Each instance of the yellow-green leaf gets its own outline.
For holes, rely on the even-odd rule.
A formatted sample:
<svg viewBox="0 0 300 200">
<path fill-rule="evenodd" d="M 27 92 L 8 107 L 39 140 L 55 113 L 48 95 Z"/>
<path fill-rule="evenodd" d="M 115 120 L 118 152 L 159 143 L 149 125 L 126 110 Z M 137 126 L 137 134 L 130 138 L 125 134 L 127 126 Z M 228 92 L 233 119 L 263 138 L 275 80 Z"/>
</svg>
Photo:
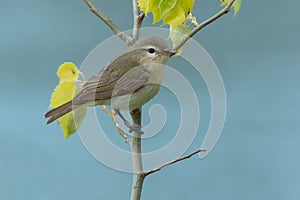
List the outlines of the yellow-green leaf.
<svg viewBox="0 0 300 200">
<path fill-rule="evenodd" d="M 160 5 L 159 3 L 160 14 L 161 18 L 163 18 L 172 11 L 175 7 L 177 3 L 177 0 L 161 0 Z"/>
<path fill-rule="evenodd" d="M 59 68 L 57 72 L 57 76 L 59 77 L 61 81 L 73 81 L 77 80 L 79 76 L 79 72 L 75 64 L 71 62 L 64 62 Z"/>
<path fill-rule="evenodd" d="M 56 87 L 52 95 L 50 103 L 50 108 L 55 108 L 63 104 L 68 102 L 68 101 L 72 100 L 72 98 L 74 93 L 75 87 L 75 82 L 73 81 L 60 81 L 60 82 Z"/>
<path fill-rule="evenodd" d="M 188 15 L 188 13 L 192 8 L 194 5 L 194 0 L 139 0 L 138 2 L 141 9 L 141 10 L 145 12 L 146 14 L 151 12 L 153 15 L 153 23 L 157 23 L 158 21 L 163 20 L 165 25 L 166 24 L 178 25 L 185 22 Z"/>
<path fill-rule="evenodd" d="M 139 0 L 138 3 L 138 5 L 142 11 L 146 12 L 144 13 L 147 14 L 148 13 L 149 1 L 150 0 Z"/>
<path fill-rule="evenodd" d="M 150 12 L 154 12 L 152 11 L 156 9 L 159 7 L 160 0 L 138 0 L 138 5 L 143 12 L 144 10 L 145 14 L 146 14 Z"/>
<path fill-rule="evenodd" d="M 81 88 L 75 84 L 78 79 L 79 75 L 79 71 L 75 65 L 70 62 L 66 62 L 61 65 L 57 71 L 57 75 L 60 79 L 59 83 L 56 87 L 52 95 L 50 102 L 50 108 L 55 108 L 69 101 L 79 92 Z M 81 107 L 61 117 L 57 120 L 62 129 L 64 133 L 64 137 L 66 138 L 78 130 L 85 116 L 87 108 L 85 107 Z"/>
<path fill-rule="evenodd" d="M 156 9 L 152 11 L 153 17 L 153 24 L 159 22 L 161 20 L 160 11 L 158 7 L 157 9 Z"/>
<path fill-rule="evenodd" d="M 173 47 L 177 46 L 190 32 L 190 27 L 184 24 L 180 24 L 182 25 L 170 25 L 170 31 L 169 38 L 171 39 Z M 181 49 L 180 48 L 177 55 L 181 53 Z"/>
<path fill-rule="evenodd" d="M 180 4 L 183 8 L 184 10 L 188 12 L 191 11 L 194 5 L 194 0 L 179 0 Z"/>
<path fill-rule="evenodd" d="M 152 12 L 154 10 L 159 8 L 159 4 L 160 0 L 149 0 L 148 8 L 148 12 Z"/>
<path fill-rule="evenodd" d="M 164 20 L 164 24 L 170 24 L 176 26 L 182 24 L 186 19 L 185 12 L 182 7 L 178 6 L 177 6 L 171 11 L 173 12 L 169 12 L 165 17 Z"/>
<path fill-rule="evenodd" d="M 59 125 L 61 126 L 64 133 L 64 138 L 68 138 L 71 135 L 76 132 L 81 125 L 86 114 L 87 108 L 85 107 L 81 107 L 59 118 L 58 121 Z"/>
</svg>

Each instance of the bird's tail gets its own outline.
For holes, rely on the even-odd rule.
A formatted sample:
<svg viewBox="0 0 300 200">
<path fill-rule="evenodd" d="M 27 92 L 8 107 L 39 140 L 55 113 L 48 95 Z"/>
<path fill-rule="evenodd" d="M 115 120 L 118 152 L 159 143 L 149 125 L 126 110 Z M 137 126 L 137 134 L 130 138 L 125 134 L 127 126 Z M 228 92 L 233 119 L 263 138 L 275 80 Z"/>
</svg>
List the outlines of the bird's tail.
<svg viewBox="0 0 300 200">
<path fill-rule="evenodd" d="M 66 114 L 70 112 L 75 109 L 76 109 L 76 106 L 72 105 L 72 101 L 70 101 L 60 106 L 49 111 L 45 114 L 45 118 L 49 118 L 47 122 L 47 124 L 49 124 Z"/>
</svg>

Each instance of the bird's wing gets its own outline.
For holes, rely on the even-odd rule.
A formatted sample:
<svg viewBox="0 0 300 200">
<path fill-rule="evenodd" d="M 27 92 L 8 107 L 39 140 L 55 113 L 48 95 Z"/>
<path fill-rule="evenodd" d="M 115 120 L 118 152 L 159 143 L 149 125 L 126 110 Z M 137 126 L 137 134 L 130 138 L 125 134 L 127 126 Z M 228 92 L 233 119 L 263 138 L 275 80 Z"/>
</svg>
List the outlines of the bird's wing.
<svg viewBox="0 0 300 200">
<path fill-rule="evenodd" d="M 116 73 L 111 73 L 109 70 L 105 69 L 101 71 L 90 79 L 83 87 L 81 91 L 73 100 L 73 105 L 79 105 L 91 102 L 100 100 L 109 99 L 112 97 L 121 96 L 131 94 L 137 90 L 143 87 L 148 81 L 150 77 L 150 72 L 143 66 L 135 67 L 124 74 L 120 75 Z"/>
<path fill-rule="evenodd" d="M 113 97 L 117 96 L 121 96 L 134 93 L 135 92 L 144 86 L 148 81 L 151 75 L 149 71 L 143 66 L 139 66 L 132 69 L 123 75 L 117 82 L 114 88 L 112 95 Z"/>
</svg>

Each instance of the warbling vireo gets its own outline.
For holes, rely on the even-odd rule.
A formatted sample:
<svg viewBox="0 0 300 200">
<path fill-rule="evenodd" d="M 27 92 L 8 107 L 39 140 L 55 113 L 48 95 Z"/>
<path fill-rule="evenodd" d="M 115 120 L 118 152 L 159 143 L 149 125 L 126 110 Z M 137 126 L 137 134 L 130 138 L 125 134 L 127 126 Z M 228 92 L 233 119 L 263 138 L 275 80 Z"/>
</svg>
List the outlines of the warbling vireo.
<svg viewBox="0 0 300 200">
<path fill-rule="evenodd" d="M 158 93 L 163 77 L 165 69 L 165 64 L 170 56 L 175 55 L 177 51 L 169 50 L 165 41 L 158 37 L 154 36 L 150 36 L 139 39 L 129 50 L 112 60 L 110 64 L 88 80 L 82 87 L 82 90 L 70 101 L 58 107 L 51 110 L 44 115 L 48 118 L 47 125 L 64 115 L 79 107 L 84 106 L 109 105 L 116 110 L 132 110 L 139 108 L 151 99 Z"/>
</svg>

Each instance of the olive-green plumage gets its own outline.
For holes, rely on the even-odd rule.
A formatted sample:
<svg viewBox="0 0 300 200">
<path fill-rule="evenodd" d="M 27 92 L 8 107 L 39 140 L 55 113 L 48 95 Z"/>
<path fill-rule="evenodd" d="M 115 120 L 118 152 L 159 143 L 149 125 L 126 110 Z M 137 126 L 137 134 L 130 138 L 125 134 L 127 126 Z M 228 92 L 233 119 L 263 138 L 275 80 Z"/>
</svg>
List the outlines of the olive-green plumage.
<svg viewBox="0 0 300 200">
<path fill-rule="evenodd" d="M 81 106 L 110 105 L 113 109 L 124 110 L 132 110 L 140 107 L 154 97 L 158 93 L 163 77 L 165 68 L 165 64 L 170 56 L 174 55 L 177 52 L 170 51 L 165 41 L 156 36 L 151 36 L 142 38 L 136 42 L 134 46 L 124 53 L 114 59 L 109 65 L 93 76 L 82 86 L 82 90 L 73 98 L 73 100 L 51 110 L 44 115 L 48 118 L 47 125 L 60 117 Z"/>
</svg>

